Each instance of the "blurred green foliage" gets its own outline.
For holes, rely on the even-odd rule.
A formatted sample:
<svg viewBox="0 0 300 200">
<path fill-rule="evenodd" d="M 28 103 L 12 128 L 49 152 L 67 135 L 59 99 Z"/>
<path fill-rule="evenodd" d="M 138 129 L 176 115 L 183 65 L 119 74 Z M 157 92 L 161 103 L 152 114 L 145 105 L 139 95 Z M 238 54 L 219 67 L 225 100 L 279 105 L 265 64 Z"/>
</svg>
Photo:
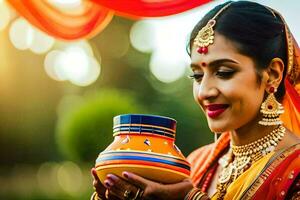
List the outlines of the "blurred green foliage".
<svg viewBox="0 0 300 200">
<path fill-rule="evenodd" d="M 81 161 L 85 162 L 95 160 L 97 156 L 97 154 L 104 150 L 113 140 L 112 133 L 113 121 L 113 117 L 120 114 L 131 113 L 145 113 L 145 109 L 140 105 L 129 91 L 119 91 L 112 89 L 103 89 L 98 92 L 84 96 L 82 102 L 78 103 L 78 105 L 74 104 L 69 110 L 59 116 L 57 127 L 56 137 L 57 143 L 62 152 L 70 159 L 77 161 Z"/>
</svg>

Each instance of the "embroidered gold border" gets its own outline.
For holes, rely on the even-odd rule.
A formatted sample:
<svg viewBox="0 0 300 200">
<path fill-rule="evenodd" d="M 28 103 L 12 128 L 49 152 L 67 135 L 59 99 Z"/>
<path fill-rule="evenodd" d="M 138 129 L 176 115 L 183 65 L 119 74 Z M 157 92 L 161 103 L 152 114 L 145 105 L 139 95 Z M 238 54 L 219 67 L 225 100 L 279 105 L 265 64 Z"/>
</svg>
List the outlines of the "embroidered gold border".
<svg viewBox="0 0 300 200">
<path fill-rule="evenodd" d="M 250 200 L 254 195 L 260 187 L 264 182 L 273 172 L 281 163 L 284 160 L 296 150 L 300 149 L 300 144 L 296 144 L 273 155 L 268 162 L 263 170 L 248 188 L 245 190 L 240 199 L 245 200 Z"/>
</svg>

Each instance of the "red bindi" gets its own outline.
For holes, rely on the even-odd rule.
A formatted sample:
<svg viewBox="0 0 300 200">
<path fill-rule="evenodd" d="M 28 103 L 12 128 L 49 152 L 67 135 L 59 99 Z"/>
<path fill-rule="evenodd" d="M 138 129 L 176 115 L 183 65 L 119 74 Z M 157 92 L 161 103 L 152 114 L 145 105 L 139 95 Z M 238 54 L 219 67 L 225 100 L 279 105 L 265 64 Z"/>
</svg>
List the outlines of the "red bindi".
<svg viewBox="0 0 300 200">
<path fill-rule="evenodd" d="M 201 65 L 202 67 L 206 67 L 208 65 L 204 62 L 202 62 Z"/>
</svg>

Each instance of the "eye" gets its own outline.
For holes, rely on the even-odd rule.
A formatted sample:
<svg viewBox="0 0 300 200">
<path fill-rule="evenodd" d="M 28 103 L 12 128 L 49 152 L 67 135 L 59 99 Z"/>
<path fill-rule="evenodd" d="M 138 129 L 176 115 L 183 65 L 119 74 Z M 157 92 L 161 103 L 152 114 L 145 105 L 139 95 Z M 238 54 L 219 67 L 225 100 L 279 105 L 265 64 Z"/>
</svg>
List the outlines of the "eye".
<svg viewBox="0 0 300 200">
<path fill-rule="evenodd" d="M 236 72 L 233 70 L 218 70 L 216 73 L 217 76 L 223 79 L 227 79 L 232 77 L 232 75 Z"/>
<path fill-rule="evenodd" d="M 195 73 L 191 75 L 189 75 L 189 79 L 190 78 L 198 82 L 202 82 L 201 81 L 203 77 L 203 73 Z"/>
</svg>

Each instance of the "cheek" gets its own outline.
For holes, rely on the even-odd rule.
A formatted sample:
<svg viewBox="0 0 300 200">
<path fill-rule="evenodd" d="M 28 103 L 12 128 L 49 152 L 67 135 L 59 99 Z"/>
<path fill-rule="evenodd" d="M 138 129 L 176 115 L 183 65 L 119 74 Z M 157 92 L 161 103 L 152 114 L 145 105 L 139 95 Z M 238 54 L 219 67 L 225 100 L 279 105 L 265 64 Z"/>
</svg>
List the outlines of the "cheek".
<svg viewBox="0 0 300 200">
<path fill-rule="evenodd" d="M 235 91 L 234 93 L 231 93 L 231 100 L 234 106 L 233 107 L 233 114 L 237 116 L 243 116 L 243 118 L 248 117 L 252 118 L 255 115 L 259 112 L 260 107 L 263 100 L 263 92 L 258 89 L 254 89 L 244 88 L 244 90 Z"/>
<path fill-rule="evenodd" d="M 199 86 L 194 80 L 193 87 L 193 95 L 195 102 L 199 104 L 197 96 L 198 94 L 198 90 Z"/>
</svg>

